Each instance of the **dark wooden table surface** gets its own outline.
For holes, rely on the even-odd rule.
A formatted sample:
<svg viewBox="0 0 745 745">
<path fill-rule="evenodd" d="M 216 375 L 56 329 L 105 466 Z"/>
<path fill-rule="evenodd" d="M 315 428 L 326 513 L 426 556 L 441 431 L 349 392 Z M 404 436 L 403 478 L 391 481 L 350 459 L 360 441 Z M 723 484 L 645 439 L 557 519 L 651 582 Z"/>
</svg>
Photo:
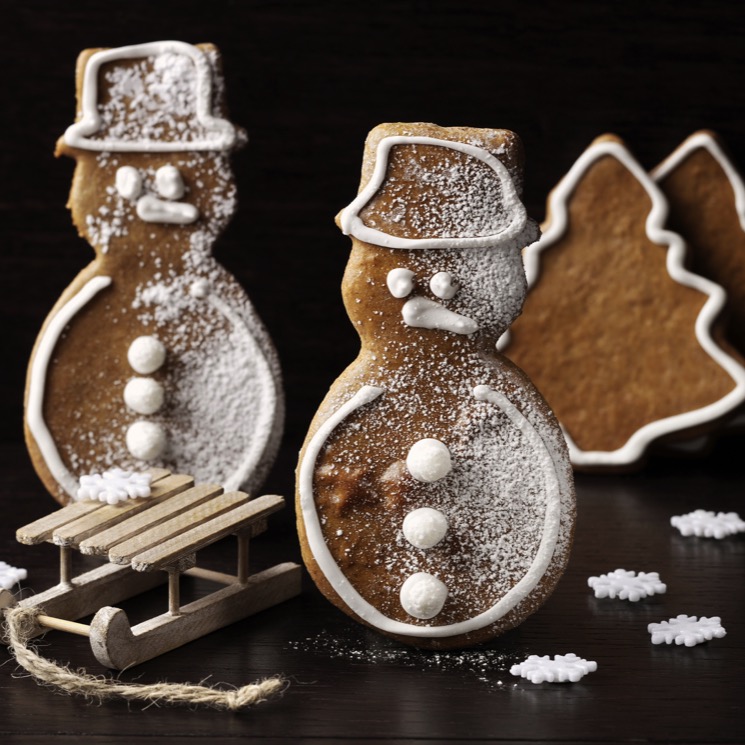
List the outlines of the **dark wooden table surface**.
<svg viewBox="0 0 745 745">
<path fill-rule="evenodd" d="M 27 460 L 21 437 L 23 380 L 30 349 L 44 317 L 63 289 L 93 254 L 75 234 L 65 207 L 73 163 L 52 158 L 53 143 L 74 117 L 73 67 L 79 49 L 169 38 L 216 42 L 223 52 L 232 119 L 248 128 L 252 141 L 234 161 L 242 207 L 215 253 L 244 285 L 278 346 L 289 403 L 285 441 L 265 490 L 292 496 L 295 458 L 311 417 L 329 384 L 357 353 L 357 339 L 340 303 L 339 284 L 350 246 L 331 219 L 356 193 L 363 139 L 381 121 L 417 121 L 512 128 L 522 135 L 528 156 L 524 198 L 532 215 L 543 217 L 546 194 L 594 137 L 608 130 L 623 136 L 645 166 L 652 168 L 696 128 L 717 129 L 738 163 L 745 166 L 745 11 L 735 2 L 524 3 L 420 0 L 360 3 L 173 0 L 115 2 L 0 1 L 0 261 L 3 362 L 0 383 L 0 560 L 29 568 L 28 588 L 43 589 L 55 580 L 56 557 L 51 546 L 23 547 L 14 543 L 15 528 L 53 508 Z M 284 697 L 241 715 L 106 703 L 99 707 L 52 693 L 21 677 L 3 650 L 0 656 L 0 736 L 3 742 L 232 742 L 252 736 L 267 742 L 423 741 L 745 743 L 745 539 L 683 539 L 669 525 L 669 516 L 697 508 L 743 511 L 743 437 L 729 436 L 704 459 L 655 459 L 637 476 L 580 477 L 577 539 L 567 574 L 546 606 L 518 629 L 487 647 L 465 653 L 423 654 L 394 645 L 352 623 L 307 584 L 301 597 L 123 674 L 124 680 L 217 681 L 238 685 L 281 671 L 292 682 Z M 508 667 L 528 655 L 568 652 L 598 661 L 599 670 L 575 685 L 534 685 L 509 676 Z M 618 568 L 661 572 L 669 593 L 635 604 L 595 599 L 585 584 L 588 576 Z M 646 624 L 679 614 L 722 616 L 727 637 L 691 649 L 651 646 Z M 290 508 L 254 546 L 255 567 L 299 556 Z M 51 632 L 45 641 L 44 654 L 101 673 L 83 639 Z M 135 621 L 163 609 L 163 596 L 155 592 L 125 606 Z M 208 556 L 219 567 L 231 552 L 218 545 Z"/>
</svg>

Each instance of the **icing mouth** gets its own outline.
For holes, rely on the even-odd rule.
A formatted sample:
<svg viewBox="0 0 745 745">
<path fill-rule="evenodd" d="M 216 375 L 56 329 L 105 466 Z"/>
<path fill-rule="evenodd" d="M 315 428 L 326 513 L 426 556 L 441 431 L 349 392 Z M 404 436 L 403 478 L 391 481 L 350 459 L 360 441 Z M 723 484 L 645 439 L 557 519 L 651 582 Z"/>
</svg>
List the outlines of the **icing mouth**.
<svg viewBox="0 0 745 745">
<path fill-rule="evenodd" d="M 199 212 L 195 206 L 187 203 L 164 201 L 152 195 L 144 195 L 137 200 L 136 210 L 138 217 L 147 222 L 177 224 L 190 224 L 197 220 Z"/>
<path fill-rule="evenodd" d="M 413 327 L 444 330 L 465 335 L 475 332 L 478 328 L 478 324 L 472 319 L 449 310 L 431 299 L 422 297 L 414 297 L 407 301 L 402 308 L 403 321 L 409 326 Z"/>
</svg>

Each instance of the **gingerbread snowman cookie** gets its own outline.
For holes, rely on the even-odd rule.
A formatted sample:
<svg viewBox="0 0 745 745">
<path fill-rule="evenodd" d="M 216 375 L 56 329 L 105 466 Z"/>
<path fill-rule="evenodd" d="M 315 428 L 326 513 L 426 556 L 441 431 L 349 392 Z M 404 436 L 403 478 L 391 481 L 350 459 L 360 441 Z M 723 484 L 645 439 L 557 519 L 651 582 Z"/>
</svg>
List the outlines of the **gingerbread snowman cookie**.
<svg viewBox="0 0 745 745">
<path fill-rule="evenodd" d="M 366 142 L 360 195 L 338 216 L 341 229 L 352 237 L 353 247 L 342 285 L 345 307 L 361 338 L 361 354 L 333 385 L 314 418 L 299 459 L 297 496 L 299 530 L 305 563 L 321 591 L 346 613 L 384 634 L 424 648 L 449 648 L 482 642 L 513 627 L 537 609 L 554 588 L 567 562 L 574 522 L 573 482 L 564 440 L 552 412 L 524 374 L 496 351 L 495 341 L 520 312 L 526 289 L 520 250 L 539 235 L 519 199 L 523 153 L 518 139 L 511 131 L 440 127 L 430 124 L 386 124 L 373 129 Z"/>
<path fill-rule="evenodd" d="M 223 483 L 226 489 L 257 489 L 276 455 L 283 422 L 283 402 L 277 357 L 269 338 L 240 284 L 212 258 L 212 246 L 236 209 L 236 190 L 229 163 L 230 153 L 245 141 L 245 134 L 226 119 L 219 54 L 215 47 L 170 41 L 83 52 L 77 63 L 78 118 L 58 141 L 57 153 L 75 157 L 76 165 L 69 202 L 74 225 L 95 251 L 95 260 L 74 279 L 47 317 L 32 353 L 27 381 L 25 416 L 26 441 L 35 467 L 48 490 L 62 503 L 74 495 L 80 475 L 114 466 L 139 469 L 156 465 L 191 474 L 200 481 Z"/>
</svg>

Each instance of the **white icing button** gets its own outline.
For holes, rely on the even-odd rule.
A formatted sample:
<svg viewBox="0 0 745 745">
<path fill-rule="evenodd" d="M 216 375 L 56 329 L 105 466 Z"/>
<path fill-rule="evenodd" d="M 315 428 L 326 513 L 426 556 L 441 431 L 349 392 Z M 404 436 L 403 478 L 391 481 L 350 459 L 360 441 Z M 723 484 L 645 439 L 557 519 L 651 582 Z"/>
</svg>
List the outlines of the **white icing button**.
<svg viewBox="0 0 745 745">
<path fill-rule="evenodd" d="M 138 459 L 148 461 L 158 458 L 165 449 L 167 440 L 165 431 L 161 425 L 146 421 L 137 421 L 128 428 L 126 435 L 126 445 L 131 455 Z"/>
<path fill-rule="evenodd" d="M 386 281 L 388 289 L 393 297 L 400 298 L 408 296 L 413 290 L 413 282 L 414 272 L 404 268 L 396 268 L 389 271 Z"/>
<path fill-rule="evenodd" d="M 425 572 L 419 572 L 410 576 L 401 587 L 400 595 L 401 605 L 408 614 L 416 618 L 426 620 L 434 617 L 441 611 L 448 595 L 447 587 L 442 581 L 432 575 Z"/>
<path fill-rule="evenodd" d="M 159 195 L 167 199 L 179 199 L 185 194 L 185 188 L 181 174 L 177 168 L 171 165 L 161 166 L 156 172 L 155 177 L 156 188 Z"/>
<path fill-rule="evenodd" d="M 164 390 L 162 385 L 157 381 L 151 378 L 136 377 L 130 380 L 126 385 L 124 391 L 124 401 L 129 408 L 137 413 L 145 415 L 153 414 L 161 408 L 164 402 Z"/>
<path fill-rule="evenodd" d="M 134 340 L 131 344 L 128 351 L 128 359 L 129 363 L 134 370 L 141 374 L 149 374 L 156 371 L 163 365 L 166 355 L 166 350 L 163 344 L 156 338 L 152 336 L 141 336 Z"/>
<path fill-rule="evenodd" d="M 417 548 L 428 549 L 433 547 L 442 541 L 448 531 L 448 521 L 445 515 L 441 512 L 432 508 L 425 507 L 414 510 L 405 516 L 402 527 L 403 533 L 408 542 Z"/>
<path fill-rule="evenodd" d="M 455 296 L 460 287 L 459 283 L 455 282 L 451 274 L 443 271 L 435 274 L 430 281 L 430 289 L 436 296 L 442 299 L 450 299 Z"/>
<path fill-rule="evenodd" d="M 427 483 L 436 481 L 446 476 L 452 469 L 450 453 L 446 445 L 440 441 L 432 438 L 425 438 L 417 442 L 410 448 L 406 461 L 407 468 L 412 477 L 419 481 Z"/>
<path fill-rule="evenodd" d="M 205 278 L 200 278 L 192 283 L 190 290 L 190 295 L 195 298 L 202 299 L 208 296 L 211 288 L 209 283 Z"/>
<path fill-rule="evenodd" d="M 142 177 L 138 169 L 131 166 L 122 166 L 117 170 L 115 178 L 115 186 L 118 193 L 126 199 L 133 200 L 140 196 L 142 189 Z"/>
</svg>

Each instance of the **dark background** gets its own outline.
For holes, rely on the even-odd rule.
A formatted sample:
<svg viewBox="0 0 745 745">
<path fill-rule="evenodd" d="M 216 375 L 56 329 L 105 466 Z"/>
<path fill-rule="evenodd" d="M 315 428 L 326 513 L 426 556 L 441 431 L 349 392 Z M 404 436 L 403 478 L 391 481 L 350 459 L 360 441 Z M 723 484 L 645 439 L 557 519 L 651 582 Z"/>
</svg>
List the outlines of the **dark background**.
<svg viewBox="0 0 745 745">
<path fill-rule="evenodd" d="M 596 135 L 615 131 L 650 169 L 698 127 L 712 128 L 723 137 L 737 163 L 745 164 L 745 11 L 740 2 L 410 2 L 340 3 L 129 0 L 125 2 L 0 2 L 0 237 L 3 358 L 0 397 L 0 447 L 5 515 L 0 536 L 0 558 L 28 568 L 36 590 L 51 584 L 55 569 L 50 547 L 20 548 L 12 541 L 15 528 L 54 507 L 31 470 L 22 443 L 22 385 L 31 346 L 46 314 L 71 278 L 93 257 L 90 247 L 76 235 L 65 206 L 74 163 L 52 157 L 56 139 L 74 119 L 74 62 L 80 49 L 166 39 L 215 42 L 222 50 L 231 118 L 250 132 L 249 147 L 235 158 L 240 210 L 215 253 L 243 284 L 277 344 L 284 371 L 288 408 L 285 443 L 266 490 L 292 496 L 294 460 L 316 406 L 335 377 L 357 354 L 357 338 L 342 308 L 339 285 L 350 245 L 332 219 L 356 194 L 363 142 L 368 130 L 383 120 L 511 128 L 523 137 L 527 155 L 525 199 L 532 216 L 542 219 L 547 193 Z M 87 736 L 102 742 L 229 740 L 254 734 L 271 741 L 316 742 L 477 739 L 510 742 L 745 741 L 742 695 L 745 548 L 741 537 L 720 545 L 670 536 L 668 515 L 701 507 L 742 510 L 741 439 L 729 436 L 704 460 L 653 462 L 637 476 L 579 478 L 580 523 L 568 576 L 542 612 L 483 653 L 439 663 L 426 655 L 412 656 L 348 622 L 309 586 L 301 598 L 141 667 L 128 678 L 194 680 L 208 674 L 234 684 L 283 670 L 295 683 L 283 699 L 242 717 L 106 704 L 100 709 L 38 689 L 28 680 L 12 680 L 12 662 L 0 668 L 0 733 L 10 742 L 63 742 Z M 596 601 L 587 594 L 586 577 L 636 560 L 636 570 L 667 570 L 679 592 L 637 608 Z M 504 670 L 529 653 L 551 654 L 569 651 L 598 659 L 600 671 L 575 687 L 517 685 Z M 726 615 L 728 637 L 691 650 L 650 648 L 644 624 L 680 613 Z M 298 556 L 289 509 L 260 547 L 258 563 Z M 80 639 L 49 635 L 59 657 L 99 671 Z"/>
</svg>

